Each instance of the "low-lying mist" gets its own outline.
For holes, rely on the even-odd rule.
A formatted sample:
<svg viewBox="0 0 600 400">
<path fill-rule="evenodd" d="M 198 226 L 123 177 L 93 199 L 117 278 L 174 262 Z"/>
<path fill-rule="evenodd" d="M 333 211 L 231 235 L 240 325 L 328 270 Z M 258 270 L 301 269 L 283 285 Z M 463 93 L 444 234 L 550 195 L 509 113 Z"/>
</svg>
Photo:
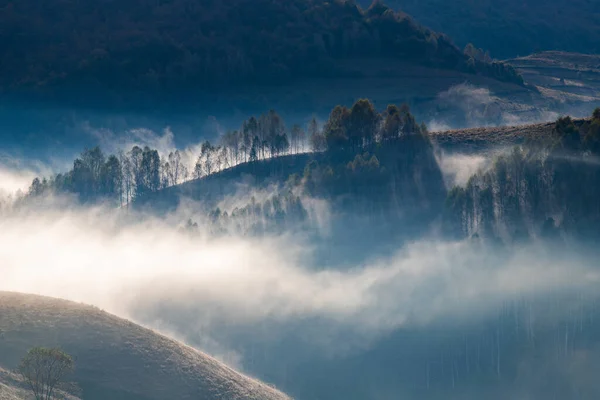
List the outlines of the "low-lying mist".
<svg viewBox="0 0 600 400">
<path fill-rule="evenodd" d="M 394 230 L 378 229 L 377 209 L 363 216 L 351 209 L 338 210 L 326 199 L 308 198 L 298 191 L 308 214 L 307 223 L 312 229 L 284 229 L 259 233 L 230 230 L 215 232 L 206 211 L 213 208 L 182 199 L 178 210 L 159 217 L 133 207 L 116 209 L 108 205 L 83 206 L 75 198 L 42 196 L 0 207 L 0 290 L 42 294 L 87 303 L 155 329 L 205 351 L 242 370 L 273 383 L 298 398 L 395 399 L 405 393 L 406 398 L 472 398 L 474 392 L 487 399 L 492 391 L 500 398 L 538 398 L 550 388 L 538 383 L 557 373 L 562 384 L 572 387 L 594 363 L 585 358 L 594 355 L 599 279 L 595 251 L 573 243 L 549 243 L 538 238 L 502 247 L 474 238 L 457 242 L 440 236 L 437 220 L 419 230 L 401 218 Z M 439 150 L 436 157 L 447 189 L 464 185 L 476 172 L 489 166 L 494 155 L 450 153 Z M 251 197 L 260 202 L 277 193 L 277 184 L 254 188 L 251 182 L 239 182 L 239 189 L 214 200 L 222 212 L 245 206 Z M 175 147 L 171 131 L 158 135 L 142 130 L 108 147 L 115 152 L 134 144 L 151 143 L 164 154 Z M 28 167 L 14 162 L 1 168 L 5 192 L 26 188 L 34 173 L 44 170 L 39 166 Z M 359 229 L 351 238 L 365 237 L 362 244 L 335 240 L 337 235 Z M 407 231 L 401 242 L 396 235 L 396 230 Z M 386 252 L 375 249 L 378 242 L 385 243 Z M 344 252 L 343 262 L 330 255 Z M 199 224 L 190 230 L 189 217 Z M 593 381 L 586 381 L 586 388 L 595 389 Z"/>
<path fill-rule="evenodd" d="M 308 238 L 293 234 L 269 237 L 229 236 L 212 237 L 200 224 L 200 232 L 193 235 L 181 228 L 176 215 L 161 219 L 124 210 L 116 211 L 101 207 L 85 208 L 72 205 L 66 209 L 69 200 L 61 199 L 44 208 L 6 211 L 0 222 L 0 290 L 28 292 L 65 298 L 93 304 L 116 314 L 138 320 L 153 320 L 192 343 L 197 338 L 187 337 L 189 326 L 204 326 L 209 333 L 212 325 L 244 326 L 270 321 L 285 322 L 319 317 L 329 333 L 339 329 L 372 339 L 405 325 L 421 325 L 448 318 L 471 318 L 490 312 L 504 302 L 517 297 L 546 295 L 565 290 L 583 291 L 596 288 L 600 277 L 592 260 L 581 254 L 556 254 L 542 245 L 527 246 L 510 252 L 492 251 L 475 242 L 447 242 L 430 238 L 419 239 L 402 248 L 392 257 L 372 257 L 372 261 L 343 271 L 333 269 L 317 270 L 309 263 L 312 244 Z M 188 313 L 185 321 L 169 319 L 172 311 Z"/>
</svg>

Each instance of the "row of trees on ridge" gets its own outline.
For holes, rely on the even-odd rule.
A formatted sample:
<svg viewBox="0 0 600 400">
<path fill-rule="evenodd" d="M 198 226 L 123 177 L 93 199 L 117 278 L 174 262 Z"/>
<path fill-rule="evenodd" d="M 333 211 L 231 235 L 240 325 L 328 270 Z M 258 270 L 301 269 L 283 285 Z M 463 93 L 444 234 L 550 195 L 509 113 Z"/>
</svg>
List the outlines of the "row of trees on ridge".
<svg viewBox="0 0 600 400">
<path fill-rule="evenodd" d="M 348 152 L 359 153 L 375 143 L 380 143 L 414 133 L 426 133 L 426 126 L 418 124 L 407 106 L 389 105 L 382 113 L 378 112 L 372 102 L 366 99 L 360 99 L 350 108 L 336 105 L 322 127 L 313 116 L 305 128 L 297 124 L 288 129 L 282 117 L 273 110 L 258 117 L 252 117 L 244 121 L 240 129 L 227 132 L 219 137 L 217 145 L 205 140 L 197 150 L 175 151 L 161 155 L 157 150 L 146 147 L 135 146 L 127 152 L 105 155 L 99 147 L 87 149 L 74 161 L 72 171 L 47 178 L 34 178 L 27 195 L 36 196 L 51 192 L 76 194 L 81 202 L 109 201 L 121 206 L 129 204 L 132 200 L 162 189 L 180 184 L 191 179 L 200 179 L 242 163 L 255 162 L 281 156 L 306 152 Z"/>
</svg>

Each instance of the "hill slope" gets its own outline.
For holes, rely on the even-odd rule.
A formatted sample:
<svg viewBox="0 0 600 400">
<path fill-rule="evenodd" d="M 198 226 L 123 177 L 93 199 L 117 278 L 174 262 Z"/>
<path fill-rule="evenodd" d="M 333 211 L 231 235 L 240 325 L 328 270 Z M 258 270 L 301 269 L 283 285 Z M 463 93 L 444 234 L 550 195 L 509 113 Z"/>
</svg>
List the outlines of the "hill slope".
<svg viewBox="0 0 600 400">
<path fill-rule="evenodd" d="M 444 0 L 390 0 L 389 4 L 396 8 L 401 8 L 427 26 L 449 34 L 461 47 L 470 42 L 491 52 L 492 56 L 500 58 L 509 58 L 545 50 L 559 50 L 592 53 L 600 53 L 600 13 L 597 1 L 583 0 L 554 0 L 550 1 L 536 0 L 527 1 L 511 0 L 485 0 L 481 1 L 463 0 L 448 1 Z M 372 0 L 359 0 L 366 7 Z"/>
<path fill-rule="evenodd" d="M 25 0 L 7 4 L 0 12 L 0 89 L 7 90 L 57 87 L 78 90 L 83 86 L 119 91 L 126 90 L 160 93 L 184 89 L 256 83 L 269 84 L 305 77 L 355 76 L 361 72 L 339 65 L 341 59 L 368 59 L 380 57 L 492 76 L 499 79 L 518 82 L 519 78 L 510 67 L 479 62 L 468 64 L 468 58 L 445 37 L 421 26 L 405 14 L 395 12 L 382 5 L 363 11 L 353 1 L 295 0 L 286 1 L 266 0 L 195 1 L 189 0 L 156 1 L 142 0 L 87 2 L 59 1 L 51 6 L 32 0 Z"/>
<path fill-rule="evenodd" d="M 600 55 L 593 55 L 555 51 L 548 51 L 506 61 L 517 69 L 527 82 L 536 86 L 546 97 L 552 97 L 561 102 L 573 101 L 592 102 L 600 104 Z"/>
<path fill-rule="evenodd" d="M 0 292 L 0 366 L 13 369 L 28 349 L 35 346 L 61 347 L 76 358 L 76 368 L 74 379 L 82 389 L 84 399 L 125 399 L 129 400 L 172 399 L 230 399 L 283 400 L 289 398 L 265 384 L 240 374 L 207 355 L 130 322 L 111 315 L 96 308 L 56 299 L 23 294 Z"/>
</svg>

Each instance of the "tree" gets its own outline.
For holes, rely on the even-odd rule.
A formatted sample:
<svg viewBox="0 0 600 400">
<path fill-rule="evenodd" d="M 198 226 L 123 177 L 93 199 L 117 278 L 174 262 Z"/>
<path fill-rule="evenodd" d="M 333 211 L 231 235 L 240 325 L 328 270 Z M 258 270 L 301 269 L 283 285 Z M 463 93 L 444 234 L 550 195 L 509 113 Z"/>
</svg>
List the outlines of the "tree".
<svg viewBox="0 0 600 400">
<path fill-rule="evenodd" d="M 290 146 L 287 134 L 284 133 L 282 134 L 275 135 L 274 142 L 272 145 L 272 154 L 273 156 L 277 156 L 288 151 Z"/>
<path fill-rule="evenodd" d="M 146 146 L 143 151 L 142 156 L 141 170 L 142 184 L 141 188 L 137 189 L 142 193 L 156 191 L 160 189 L 160 158 L 158 152 Z"/>
<path fill-rule="evenodd" d="M 240 136 L 238 131 L 229 131 L 221 138 L 222 146 L 225 151 L 224 158 L 224 163 L 226 167 L 238 164 L 238 160 L 240 145 Z"/>
<path fill-rule="evenodd" d="M 171 152 L 168 157 L 169 171 L 169 175 L 170 185 L 177 185 L 181 178 L 181 155 L 178 149 L 174 152 L 175 153 Z"/>
<path fill-rule="evenodd" d="M 161 161 L 161 188 L 166 188 L 170 186 L 171 186 L 171 169 L 170 165 L 168 161 Z"/>
<path fill-rule="evenodd" d="M 400 109 L 395 105 L 388 105 L 388 106 L 384 114 L 384 120 L 381 129 L 381 139 L 385 141 L 398 137 L 402 128 L 402 119 Z"/>
<path fill-rule="evenodd" d="M 27 355 L 22 359 L 17 371 L 22 375 L 26 383 L 32 391 L 36 400 L 50 400 L 56 390 L 67 376 L 73 371 L 74 366 L 74 362 L 71 356 L 59 349 L 51 348 L 35 347 L 28 351 Z"/>
<path fill-rule="evenodd" d="M 133 178 L 133 183 L 134 189 L 132 192 L 132 197 L 137 196 L 138 192 L 144 190 L 144 180 L 141 166 L 142 162 L 143 150 L 138 146 L 134 146 L 130 152 L 129 157 L 131 165 L 131 170 Z"/>
<path fill-rule="evenodd" d="M 31 185 L 30 186 L 29 191 L 29 195 L 32 196 L 38 196 L 42 194 L 44 189 L 42 184 L 39 178 L 37 177 L 35 178 L 34 178 Z"/>
<path fill-rule="evenodd" d="M 338 150 L 346 148 L 349 140 L 348 135 L 348 128 L 350 116 L 350 112 L 346 107 L 338 105 L 331 112 L 329 118 L 325 124 L 323 131 L 327 145 L 327 150 Z"/>
<path fill-rule="evenodd" d="M 120 155 L 121 160 L 123 181 L 124 191 L 124 199 L 126 204 L 129 204 L 133 196 L 134 181 L 134 177 L 132 164 L 131 159 L 128 155 L 124 154 Z"/>
<path fill-rule="evenodd" d="M 305 139 L 305 133 L 301 126 L 300 127 L 297 123 L 292 127 L 291 134 L 291 148 L 293 153 L 298 153 L 300 149 L 300 146 L 304 144 L 303 143 Z"/>
<path fill-rule="evenodd" d="M 348 123 L 348 137 L 351 143 L 353 149 L 359 149 L 366 144 L 373 143 L 379 119 L 379 115 L 371 101 L 367 99 L 360 99 L 351 107 Z"/>
<path fill-rule="evenodd" d="M 269 150 L 271 156 L 274 156 L 278 154 L 278 145 L 281 140 L 281 136 L 285 135 L 285 125 L 282 118 L 278 113 L 273 110 L 270 110 L 269 113 L 261 118 L 262 124 L 263 138 L 262 138 Z M 264 153 L 263 156 L 264 159 Z"/>
<path fill-rule="evenodd" d="M 213 172 L 214 166 L 214 155 L 215 149 L 209 141 L 205 141 L 201 146 L 201 153 L 198 161 L 200 164 L 204 175 L 209 176 Z"/>
<path fill-rule="evenodd" d="M 89 167 L 83 160 L 78 158 L 74 161 L 72 173 L 72 188 L 73 192 L 79 194 L 79 199 L 83 202 L 89 201 L 93 196 L 93 190 L 94 182 L 93 175 Z"/>
<path fill-rule="evenodd" d="M 194 179 L 201 179 L 204 174 L 203 169 L 202 158 L 203 157 L 199 156 L 195 164 L 194 169 Z"/>
<path fill-rule="evenodd" d="M 319 129 L 318 123 L 314 117 L 313 117 L 309 123 L 308 130 L 309 136 L 309 140 L 310 148 L 315 152 L 319 152 L 323 151 L 327 149 L 327 145 L 325 137 Z"/>
<path fill-rule="evenodd" d="M 260 139 L 256 135 L 252 141 L 252 143 L 249 158 L 250 162 L 254 162 L 258 160 L 258 150 L 260 146 Z"/>
<path fill-rule="evenodd" d="M 245 157 L 245 161 L 247 161 L 253 144 L 253 140 L 258 134 L 258 122 L 255 117 L 251 117 L 247 122 L 245 122 L 242 128 L 243 133 L 242 136 L 242 147 Z"/>
<path fill-rule="evenodd" d="M 115 201 L 121 203 L 123 182 L 123 176 L 121 162 L 115 155 L 110 155 L 103 166 L 101 174 L 101 194 L 107 198 Z"/>
<path fill-rule="evenodd" d="M 402 118 L 401 123 L 402 126 L 401 131 L 401 135 L 407 135 L 415 133 L 420 133 L 420 129 L 419 125 L 416 121 L 415 117 L 411 114 L 409 106 L 406 104 L 402 104 L 400 108 L 401 118 Z"/>
</svg>

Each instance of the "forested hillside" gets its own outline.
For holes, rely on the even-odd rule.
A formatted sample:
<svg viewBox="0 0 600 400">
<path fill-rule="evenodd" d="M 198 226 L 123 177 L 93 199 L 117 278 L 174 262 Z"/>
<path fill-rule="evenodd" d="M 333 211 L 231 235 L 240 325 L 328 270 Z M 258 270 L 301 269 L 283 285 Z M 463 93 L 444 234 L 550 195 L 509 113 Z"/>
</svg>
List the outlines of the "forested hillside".
<svg viewBox="0 0 600 400">
<path fill-rule="evenodd" d="M 155 1 L 139 0 L 90 2 L 58 1 L 51 4 L 30 0 L 4 2 L 0 9 L 0 89 L 6 93 L 25 89 L 50 93 L 56 88 L 66 92 L 92 88 L 117 92 L 130 91 L 159 94 L 168 92 L 255 83 L 268 84 L 292 80 L 302 77 L 356 76 L 360 71 L 343 67 L 338 61 L 344 59 L 392 59 L 491 76 L 501 80 L 522 83 L 520 78 L 510 66 L 472 60 L 453 45 L 449 39 L 422 26 L 402 12 L 394 12 L 378 2 L 367 10 L 360 9 L 353 1 L 295 0 L 233 0 L 227 1 L 205 0 L 198 1 L 186 0 Z"/>
<path fill-rule="evenodd" d="M 357 241 L 362 227 L 372 227 L 372 236 L 353 246 L 356 251 L 365 247 L 387 245 L 403 235 L 425 229 L 441 210 L 446 194 L 446 188 L 425 126 L 419 125 L 407 107 L 391 105 L 380 111 L 369 100 L 361 99 L 350 108 L 336 106 L 322 127 L 313 119 L 306 128 L 297 125 L 287 128 L 282 118 L 274 111 L 247 120 L 239 130 L 225 133 L 217 144 L 203 143 L 187 165 L 189 153 L 159 154 L 157 150 L 137 147 L 126 153 L 106 156 L 98 147 L 84 151 L 74 163 L 72 171 L 45 178 L 36 178 L 27 192 L 17 199 L 17 204 L 27 204 L 47 195 L 67 195 L 84 204 L 106 203 L 160 214 L 178 210 L 180 205 L 194 200 L 192 218 L 185 227 L 193 231 L 200 222 L 216 234 L 230 233 L 259 235 L 307 229 L 313 233 L 316 227 L 310 210 L 312 198 L 326 202 L 336 216 L 330 220 L 330 229 L 337 233 L 327 246 L 328 256 L 351 257 L 344 246 Z M 228 208 L 221 204 L 224 199 L 235 196 L 238 200 Z M 338 240 L 341 252 L 334 255 L 333 247 Z M 258 199 L 254 197 L 256 192 L 263 192 Z"/>
<path fill-rule="evenodd" d="M 297 155 L 310 150 L 315 157 L 301 157 L 303 164 L 298 165 L 299 170 L 285 170 L 285 179 L 292 173 L 303 171 L 308 161 L 319 159 L 319 154 L 325 152 L 331 162 L 348 162 L 364 152 L 381 147 L 389 147 L 399 139 L 414 137 L 424 137 L 427 133 L 426 126 L 418 124 L 407 106 L 390 105 L 380 113 L 371 101 L 362 98 L 351 107 L 336 106 L 322 127 L 314 117 L 305 127 L 295 124 L 289 127 L 278 113 L 272 110 L 257 117 L 249 117 L 238 130 L 229 131 L 222 135 L 216 144 L 206 141 L 194 151 L 186 151 L 184 155 L 178 151 L 162 155 L 153 148 L 135 146 L 126 153 L 106 155 L 99 147 L 85 150 L 73 163 L 73 169 L 53 176 L 34 179 L 25 197 L 34 198 L 48 193 L 73 194 L 82 203 L 108 202 L 118 205 L 127 205 L 133 201 L 145 201 L 155 193 L 191 180 L 198 180 L 227 172 L 236 166 L 242 164 L 237 170 L 245 169 L 266 176 L 277 173 L 284 155 Z M 430 143 L 424 139 L 422 143 Z"/>
<path fill-rule="evenodd" d="M 599 234 L 600 214 L 599 192 L 600 182 L 600 109 L 596 109 L 591 120 L 576 122 L 567 117 L 558 120 L 550 137 L 538 138 L 523 146 L 515 147 L 511 152 L 496 159 L 491 169 L 480 172 L 472 177 L 465 188 L 455 188 L 449 195 L 447 202 L 447 226 L 460 236 L 477 236 L 506 243 L 517 242 L 534 238 L 558 238 L 565 235 L 585 240 L 596 240 Z"/>
<path fill-rule="evenodd" d="M 347 216 L 367 218 L 369 226 L 397 231 L 400 221 L 416 220 L 424 227 L 443 214 L 445 232 L 460 237 L 478 236 L 508 243 L 514 240 L 561 233 L 579 237 L 592 237 L 598 233 L 600 211 L 598 204 L 600 137 L 600 108 L 587 120 L 560 119 L 553 125 L 546 124 L 523 127 L 429 134 L 425 126 L 419 125 L 406 106 L 391 105 L 379 112 L 369 100 L 361 99 L 350 108 L 336 106 L 322 127 L 314 119 L 306 126 L 286 127 L 284 120 L 274 111 L 246 120 L 239 130 L 226 132 L 215 145 L 205 141 L 193 155 L 176 152 L 163 156 L 155 149 L 135 147 L 130 152 L 107 156 L 97 147 L 83 152 L 69 172 L 42 179 L 36 178 L 27 192 L 16 200 L 26 203 L 46 194 L 70 194 L 82 203 L 108 202 L 116 206 L 132 205 L 161 213 L 177 209 L 186 198 L 197 201 L 215 232 L 262 233 L 302 228 L 310 215 L 302 198 L 324 199 L 343 217 L 345 227 L 352 223 Z M 477 154 L 482 149 L 481 136 L 489 149 L 502 152 L 490 168 L 476 173 L 464 187 L 453 188 L 443 206 L 447 193 L 434 146 L 444 146 L 447 151 Z M 218 208 L 222 200 L 233 195 L 247 200 L 229 209 Z M 269 191 L 268 195 L 259 201 L 252 197 L 255 190 Z M 189 221 L 188 228 L 194 228 L 195 221 Z"/>
<path fill-rule="evenodd" d="M 488 0 L 477 1 L 463 0 L 448 1 L 444 0 L 389 0 L 389 6 L 402 9 L 430 28 L 446 33 L 462 48 L 472 41 L 476 46 L 489 50 L 493 56 L 502 59 L 523 56 L 536 52 L 548 50 L 559 50 L 592 54 L 600 52 L 600 14 L 598 2 L 587 0 L 554 0 L 550 1 Z M 373 0 L 360 0 L 361 5 L 368 6 Z"/>
</svg>

